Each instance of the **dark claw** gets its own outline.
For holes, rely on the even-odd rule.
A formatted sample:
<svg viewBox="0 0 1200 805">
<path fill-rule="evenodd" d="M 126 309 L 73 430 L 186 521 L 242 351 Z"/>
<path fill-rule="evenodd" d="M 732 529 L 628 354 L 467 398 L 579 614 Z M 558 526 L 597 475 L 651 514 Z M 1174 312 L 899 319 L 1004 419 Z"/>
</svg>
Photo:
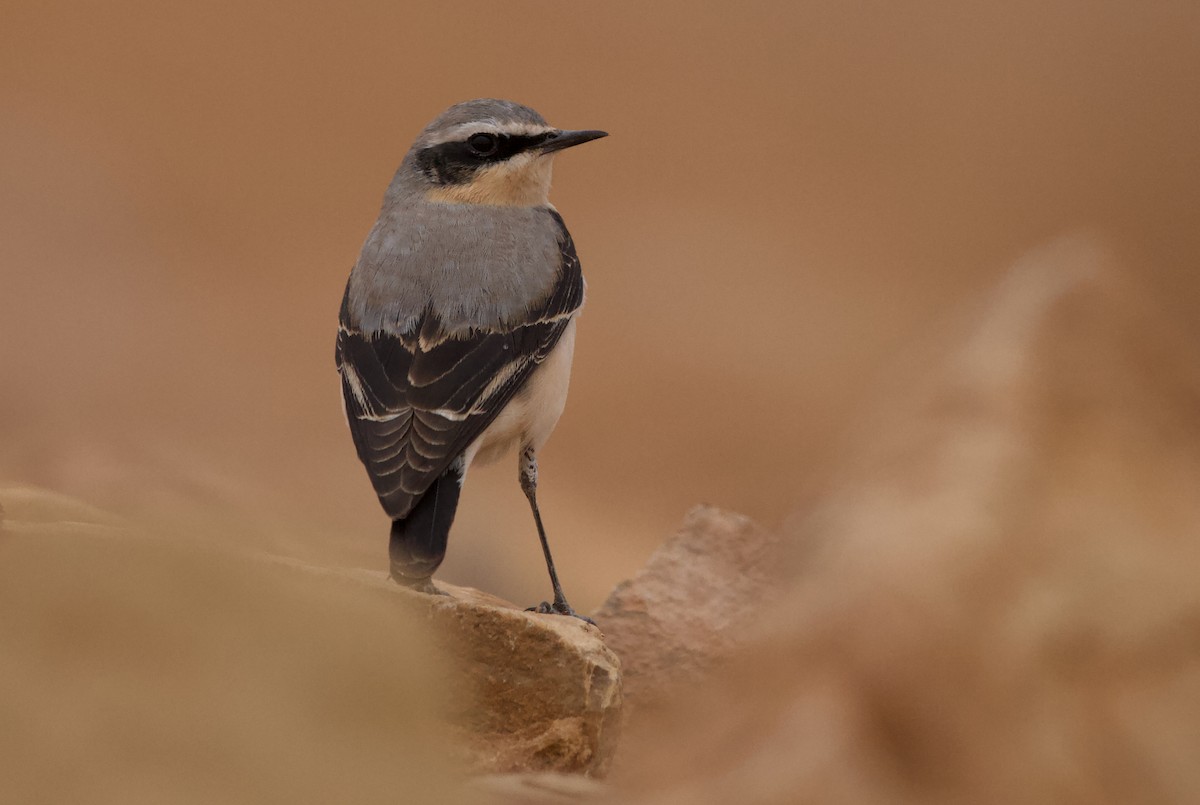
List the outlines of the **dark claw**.
<svg viewBox="0 0 1200 805">
<path fill-rule="evenodd" d="M 552 603 L 544 601 L 537 605 L 529 607 L 525 611 L 532 612 L 536 612 L 540 614 L 553 614 L 573 617 L 581 620 L 593 626 L 597 625 L 594 620 L 586 616 L 576 613 L 565 601 Z"/>
</svg>

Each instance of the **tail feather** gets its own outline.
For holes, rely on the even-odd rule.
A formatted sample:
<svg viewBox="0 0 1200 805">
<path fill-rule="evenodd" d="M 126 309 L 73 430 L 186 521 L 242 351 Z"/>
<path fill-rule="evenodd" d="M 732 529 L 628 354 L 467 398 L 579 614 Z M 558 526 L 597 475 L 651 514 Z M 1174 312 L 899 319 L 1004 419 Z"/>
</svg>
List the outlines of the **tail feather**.
<svg viewBox="0 0 1200 805">
<path fill-rule="evenodd" d="M 461 488 L 462 471 L 453 465 L 433 483 L 405 517 L 393 520 L 389 548 L 392 579 L 407 586 L 424 587 L 443 559 L 447 546 L 448 536 L 455 514 Z"/>
</svg>

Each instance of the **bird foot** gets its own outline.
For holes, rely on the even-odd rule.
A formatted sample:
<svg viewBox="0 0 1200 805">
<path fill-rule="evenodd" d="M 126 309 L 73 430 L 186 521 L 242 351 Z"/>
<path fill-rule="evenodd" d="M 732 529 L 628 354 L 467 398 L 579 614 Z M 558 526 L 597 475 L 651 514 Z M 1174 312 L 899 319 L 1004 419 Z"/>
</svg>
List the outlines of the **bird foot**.
<svg viewBox="0 0 1200 805">
<path fill-rule="evenodd" d="M 595 621 L 588 617 L 575 612 L 565 600 L 551 603 L 544 601 L 535 606 L 528 607 L 525 611 L 530 612 L 536 612 L 540 614 L 554 614 L 573 617 L 581 620 L 595 627 L 596 625 Z"/>
</svg>

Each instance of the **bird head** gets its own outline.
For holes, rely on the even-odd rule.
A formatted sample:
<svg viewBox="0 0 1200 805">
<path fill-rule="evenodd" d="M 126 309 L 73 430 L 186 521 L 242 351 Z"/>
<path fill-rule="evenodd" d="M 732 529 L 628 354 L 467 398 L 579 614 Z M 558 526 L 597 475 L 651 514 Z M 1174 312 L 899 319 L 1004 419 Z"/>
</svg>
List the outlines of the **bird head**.
<svg viewBox="0 0 1200 805">
<path fill-rule="evenodd" d="M 401 169 L 402 179 L 431 202 L 531 207 L 547 205 L 554 155 L 567 148 L 606 136 L 607 132 L 592 130 L 562 130 L 549 125 L 536 111 L 510 101 L 491 99 L 477 99 L 452 106 L 428 125 L 412 146 Z"/>
</svg>

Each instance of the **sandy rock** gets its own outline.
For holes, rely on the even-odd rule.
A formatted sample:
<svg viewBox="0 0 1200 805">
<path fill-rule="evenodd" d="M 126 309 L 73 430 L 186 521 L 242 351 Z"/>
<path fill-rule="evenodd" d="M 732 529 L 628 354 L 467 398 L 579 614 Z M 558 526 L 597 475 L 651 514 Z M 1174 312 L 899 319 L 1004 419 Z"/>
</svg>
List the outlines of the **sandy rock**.
<svg viewBox="0 0 1200 805">
<path fill-rule="evenodd" d="M 439 596 L 412 592 L 388 580 L 383 573 L 318 568 L 283 559 L 275 559 L 308 572 L 351 579 L 393 595 L 428 622 L 433 639 L 450 659 L 453 670 L 444 680 L 451 690 L 449 713 L 472 769 L 482 773 L 557 772 L 601 776 L 607 772 L 619 737 L 623 704 L 621 663 L 598 628 L 575 618 L 531 613 L 487 593 L 438 581 Z"/>
<path fill-rule="evenodd" d="M 389 594 L 345 583 L 321 583 L 291 570 L 177 539 L 162 539 L 81 521 L 89 506 L 25 488 L 0 495 L 20 519 L 0 533 L 0 801 L 17 803 L 388 802 L 466 803 L 462 767 L 452 760 L 450 737 L 438 718 L 445 669 L 422 624 Z"/>
<path fill-rule="evenodd" d="M 548 772 L 520 773 L 483 775 L 472 780 L 472 789 L 481 795 L 481 799 L 491 805 L 572 805 L 582 803 L 595 802 L 611 791 L 606 785 L 594 779 L 575 774 Z"/>
<path fill-rule="evenodd" d="M 621 657 L 626 701 L 632 706 L 649 706 L 675 691 L 690 686 L 737 645 L 761 609 L 764 598 L 778 591 L 779 537 L 760 528 L 748 518 L 708 506 L 692 508 L 678 532 L 665 542 L 636 576 L 619 584 L 593 616 L 603 627 L 608 645 Z"/>
<path fill-rule="evenodd" d="M 0 528 L 11 534 L 22 533 L 29 534 L 70 531 L 83 534 L 111 532 L 129 526 L 121 518 L 71 497 L 60 493 L 25 485 L 0 486 Z"/>
<path fill-rule="evenodd" d="M 437 641 L 465 674 L 451 683 L 456 692 L 451 720 L 461 727 L 475 768 L 493 772 L 546 771 L 602 775 L 607 771 L 619 736 L 623 698 L 621 664 L 597 628 L 575 618 L 532 613 L 478 591 L 438 582 L 445 596 L 433 596 L 396 590 L 425 612 Z"/>
<path fill-rule="evenodd" d="M 1200 799 L 1200 492 L 1200 378 L 1193 348 L 1137 291 L 1100 245 L 1068 238 L 1021 261 L 985 305 L 971 309 L 967 324 L 908 361 L 904 390 L 889 395 L 876 421 L 864 426 L 836 487 L 792 533 L 792 593 L 776 607 L 774 633 L 742 649 L 712 683 L 689 694 L 664 720 L 640 730 L 622 756 L 632 758 L 614 802 L 651 803 L 1189 803 Z"/>
<path fill-rule="evenodd" d="M 240 802 L 245 792 L 285 772 L 296 779 L 277 788 L 300 797 L 325 791 L 316 801 L 376 801 L 377 792 L 390 791 L 388 801 L 459 802 L 461 771 L 602 775 L 613 755 L 621 721 L 621 666 L 597 628 L 574 618 L 528 613 L 480 591 L 439 584 L 445 595 L 414 594 L 376 573 L 325 568 L 260 553 L 219 550 L 184 537 L 158 538 L 71 498 L 24 486 L 0 491 L 0 501 L 12 516 L 0 532 L 0 711 L 14 715 L 0 724 L 0 746 L 30 773 L 11 778 L 21 792 L 53 773 L 58 752 L 79 771 L 54 789 L 69 793 L 95 788 L 88 801 L 129 801 L 130 791 L 146 788 L 174 802 L 206 759 L 184 757 L 199 745 L 214 755 L 253 754 L 213 790 Z M 543 782 L 534 785 L 547 793 L 564 787 Z M 358 776 L 356 783 L 341 780 L 349 768 Z M 156 757 L 169 765 L 155 772 Z"/>
</svg>

